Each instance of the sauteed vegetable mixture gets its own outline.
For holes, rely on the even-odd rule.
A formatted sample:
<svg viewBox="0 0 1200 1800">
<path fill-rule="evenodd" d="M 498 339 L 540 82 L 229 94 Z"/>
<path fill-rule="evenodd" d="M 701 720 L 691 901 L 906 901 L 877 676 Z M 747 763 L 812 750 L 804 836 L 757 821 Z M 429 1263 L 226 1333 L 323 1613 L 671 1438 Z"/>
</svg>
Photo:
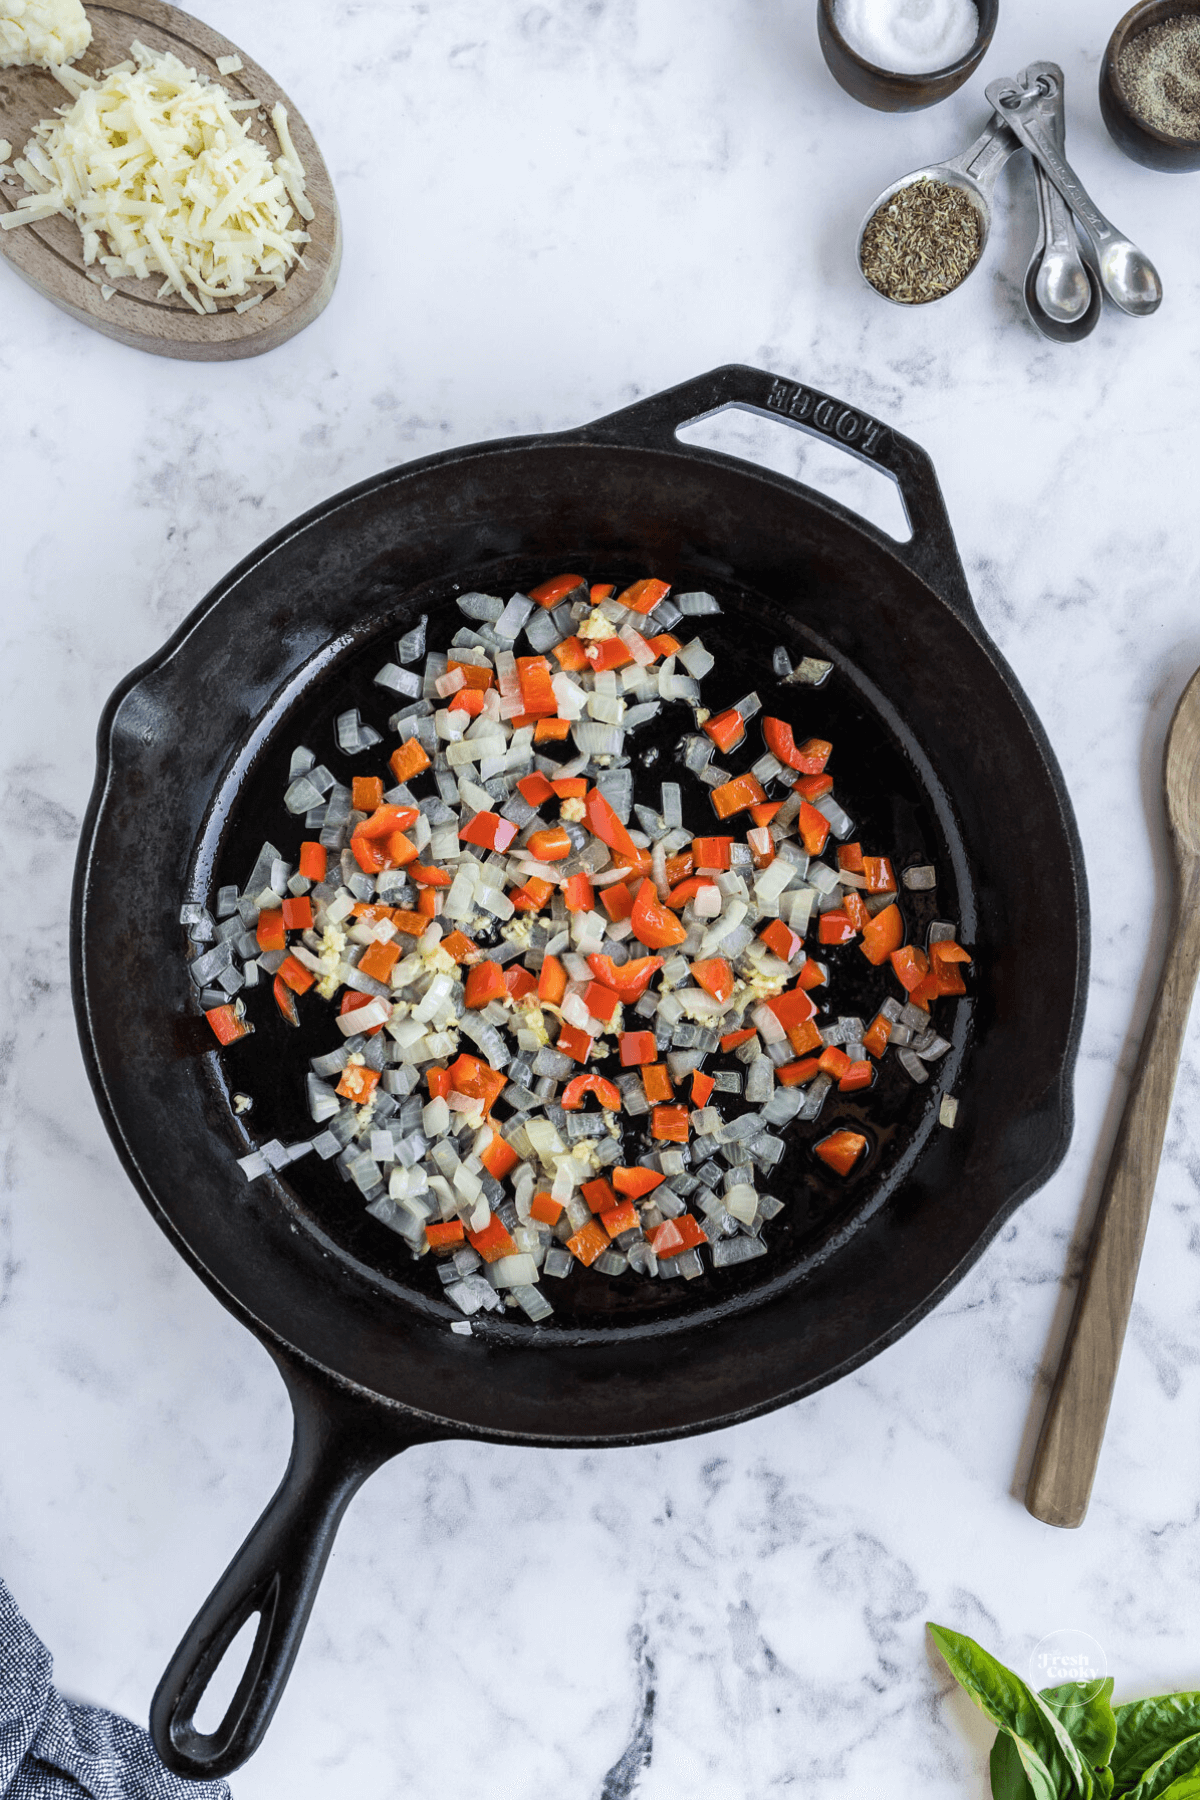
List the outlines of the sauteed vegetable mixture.
<svg viewBox="0 0 1200 1800">
<path fill-rule="evenodd" d="M 241 1160 L 248 1179 L 311 1153 L 334 1162 L 374 1216 L 420 1256 L 435 1253 L 447 1296 L 465 1316 L 510 1304 L 536 1322 L 554 1311 L 544 1285 L 583 1264 L 605 1275 L 689 1279 L 767 1254 L 767 1226 L 783 1207 L 767 1190 L 790 1120 L 819 1121 L 830 1092 L 865 1095 L 889 1047 L 916 1083 L 950 1047 L 930 1017 L 940 998 L 965 994 L 968 957 L 949 923 L 933 923 L 924 948 L 908 939 L 902 892 L 885 844 L 861 843 L 834 792 L 834 744 L 802 733 L 806 696 L 832 665 L 775 651 L 774 677 L 796 696 L 788 718 L 765 716 L 754 692 L 711 715 L 700 692 L 715 663 L 697 622 L 720 611 L 716 598 L 645 578 L 621 591 L 566 573 L 507 600 L 475 592 L 456 597 L 465 621 L 445 651 L 427 651 L 424 617 L 374 679 L 397 698 L 392 747 L 352 709 L 336 720 L 337 748 L 365 765 L 345 786 L 304 746 L 295 751 L 282 807 L 296 823 L 291 859 L 267 842 L 245 886 L 182 908 L 200 1002 L 222 1046 L 253 1031 L 246 991 L 269 982 L 283 1019 L 298 1024 L 300 1007 L 329 1007 L 332 1049 L 311 1061 L 307 1100 L 318 1134 L 291 1147 L 274 1140 Z M 638 728 L 674 705 L 684 728 L 672 777 L 643 795 L 634 775 Z M 837 1016 L 833 946 L 852 946 L 880 973 L 873 1017 Z M 815 1141 L 812 1152 L 837 1176 L 851 1177 L 870 1147 L 866 1131 L 838 1128 Z M 711 823 L 701 835 L 684 823 L 685 783 L 690 807 L 706 788 Z M 908 890 L 932 889 L 934 868 L 901 871 Z"/>
</svg>

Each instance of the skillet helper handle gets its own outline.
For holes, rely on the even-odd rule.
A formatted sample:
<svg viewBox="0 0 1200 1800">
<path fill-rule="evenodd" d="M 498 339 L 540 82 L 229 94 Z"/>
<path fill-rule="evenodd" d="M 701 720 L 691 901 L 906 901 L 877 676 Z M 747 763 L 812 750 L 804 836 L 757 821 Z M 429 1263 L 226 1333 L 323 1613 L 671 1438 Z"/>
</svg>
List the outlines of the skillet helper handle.
<svg viewBox="0 0 1200 1800">
<path fill-rule="evenodd" d="M 1191 857 L 1183 864 L 1165 965 L 1141 1047 L 1139 1062 L 1116 1140 L 1064 1351 L 1041 1431 L 1025 1497 L 1028 1511 L 1047 1525 L 1078 1527 L 1086 1513 L 1105 1431 L 1149 1217 L 1189 1011 L 1200 968 L 1200 858 Z"/>
<path fill-rule="evenodd" d="M 932 460 L 919 445 L 861 410 L 820 391 L 748 365 L 723 366 L 595 421 L 574 437 L 638 448 L 671 449 L 707 459 L 717 453 L 678 444 L 678 429 L 731 407 L 759 413 L 831 442 L 895 480 L 912 530 L 912 540 L 903 544 L 824 495 L 809 489 L 818 505 L 848 518 L 893 554 L 953 607 L 968 626 L 977 626 L 976 614 Z"/>
<path fill-rule="evenodd" d="M 432 1440 L 434 1432 L 405 1431 L 373 1405 L 278 1358 L 295 1410 L 291 1457 L 280 1486 L 188 1630 L 162 1678 L 150 1708 L 151 1735 L 162 1761 L 177 1774 L 196 1780 L 224 1778 L 243 1764 L 260 1745 L 290 1674 L 341 1518 L 360 1485 L 383 1463 L 414 1442 Z M 195 1712 L 230 1643 L 253 1614 L 261 1615 L 249 1659 L 225 1718 L 212 1733 L 202 1733 L 195 1725 Z"/>
</svg>

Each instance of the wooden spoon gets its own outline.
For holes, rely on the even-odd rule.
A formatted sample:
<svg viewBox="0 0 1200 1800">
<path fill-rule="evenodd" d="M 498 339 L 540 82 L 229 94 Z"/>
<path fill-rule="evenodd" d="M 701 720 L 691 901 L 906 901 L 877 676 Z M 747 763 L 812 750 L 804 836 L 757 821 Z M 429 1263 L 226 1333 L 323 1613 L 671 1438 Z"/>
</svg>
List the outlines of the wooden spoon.
<svg viewBox="0 0 1200 1800">
<path fill-rule="evenodd" d="M 1080 1526 L 1085 1516 L 1105 1429 L 1133 1295 L 1190 1006 L 1200 967 L 1200 670 L 1184 689 L 1168 734 L 1164 771 L 1166 809 L 1178 874 L 1165 965 L 1143 1039 L 1140 1058 L 1115 1145 L 1062 1360 L 1042 1428 L 1025 1499 L 1028 1510 L 1043 1522 L 1062 1527 Z"/>
<path fill-rule="evenodd" d="M 108 299 L 84 269 L 82 236 L 72 221 L 57 216 L 0 234 L 0 257 L 44 296 L 79 321 L 125 344 L 156 354 L 205 362 L 243 358 L 271 349 L 297 333 L 323 310 L 334 290 L 341 254 L 340 222 L 330 178 L 306 123 L 271 77 L 220 34 L 162 0 L 98 0 L 85 6 L 93 31 L 92 45 L 75 66 L 91 76 L 126 58 L 134 38 L 153 49 L 170 51 L 199 73 L 220 82 L 235 99 L 258 99 L 269 123 L 261 138 L 273 161 L 281 152 L 268 120 L 276 102 L 285 104 L 292 139 L 305 169 L 307 192 L 316 214 L 305 226 L 312 240 L 304 249 L 304 266 L 294 266 L 281 290 L 268 289 L 260 303 L 241 315 L 227 302 L 214 314 L 197 315 L 178 294 L 158 298 L 159 278 L 104 280 L 114 290 Z M 66 91 L 45 70 L 0 68 L 0 133 L 20 155 L 36 124 L 70 101 Z M 12 183 L 0 188 L 0 213 L 12 210 L 25 188 Z M 222 76 L 216 67 L 217 57 L 240 56 L 242 71 Z"/>
</svg>

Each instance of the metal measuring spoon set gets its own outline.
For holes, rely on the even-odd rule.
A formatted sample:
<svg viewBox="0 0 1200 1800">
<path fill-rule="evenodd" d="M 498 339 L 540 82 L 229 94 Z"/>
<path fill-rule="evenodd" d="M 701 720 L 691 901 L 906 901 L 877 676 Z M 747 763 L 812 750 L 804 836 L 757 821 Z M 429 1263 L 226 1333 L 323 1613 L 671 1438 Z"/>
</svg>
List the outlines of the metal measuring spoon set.
<svg viewBox="0 0 1200 1800">
<path fill-rule="evenodd" d="M 1024 301 L 1033 324 L 1046 336 L 1057 342 L 1079 341 L 1096 328 L 1105 294 L 1122 311 L 1137 318 L 1155 312 L 1162 300 L 1161 280 L 1149 259 L 1098 210 L 1066 160 L 1062 69 L 1050 62 L 1035 62 L 1016 77 L 994 80 L 985 91 L 994 115 L 980 138 L 959 156 L 911 172 L 879 195 L 859 233 L 858 257 L 865 279 L 864 239 L 882 211 L 904 190 L 920 182 L 936 182 L 957 190 L 972 204 L 978 221 L 978 251 L 956 286 L 978 267 L 988 241 L 996 181 L 1007 160 L 1022 147 L 1031 153 L 1037 190 L 1041 227 L 1024 283 Z M 886 299 L 896 297 L 870 282 Z"/>
</svg>

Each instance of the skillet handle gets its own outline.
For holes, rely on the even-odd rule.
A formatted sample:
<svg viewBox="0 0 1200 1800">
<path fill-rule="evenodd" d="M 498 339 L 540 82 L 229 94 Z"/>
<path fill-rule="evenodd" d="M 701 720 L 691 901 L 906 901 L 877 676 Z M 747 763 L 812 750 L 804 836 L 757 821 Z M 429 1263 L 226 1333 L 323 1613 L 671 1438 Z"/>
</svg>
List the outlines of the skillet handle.
<svg viewBox="0 0 1200 1800">
<path fill-rule="evenodd" d="M 597 420 L 572 437 L 644 448 L 669 448 L 706 459 L 718 453 L 679 444 L 675 435 L 681 427 L 733 407 L 762 414 L 829 441 L 895 480 L 913 533 L 909 543 L 901 543 L 830 498 L 809 489 L 817 503 L 848 518 L 898 558 L 953 608 L 968 626 L 978 630 L 978 620 L 932 461 L 919 445 L 864 412 L 822 392 L 751 366 L 731 364 L 723 366 Z"/>
<path fill-rule="evenodd" d="M 288 1679 L 341 1518 L 354 1494 L 370 1474 L 405 1447 L 437 1437 L 410 1418 L 400 1423 L 378 1405 L 275 1354 L 294 1407 L 294 1435 L 290 1460 L 279 1488 L 186 1633 L 161 1680 L 150 1709 L 150 1731 L 161 1760 L 177 1774 L 196 1780 L 223 1778 L 243 1764 L 260 1745 Z M 228 1647 L 247 1620 L 257 1611 L 261 1616 L 246 1668 L 224 1719 L 212 1734 L 201 1733 L 194 1724 L 195 1712 Z"/>
</svg>

